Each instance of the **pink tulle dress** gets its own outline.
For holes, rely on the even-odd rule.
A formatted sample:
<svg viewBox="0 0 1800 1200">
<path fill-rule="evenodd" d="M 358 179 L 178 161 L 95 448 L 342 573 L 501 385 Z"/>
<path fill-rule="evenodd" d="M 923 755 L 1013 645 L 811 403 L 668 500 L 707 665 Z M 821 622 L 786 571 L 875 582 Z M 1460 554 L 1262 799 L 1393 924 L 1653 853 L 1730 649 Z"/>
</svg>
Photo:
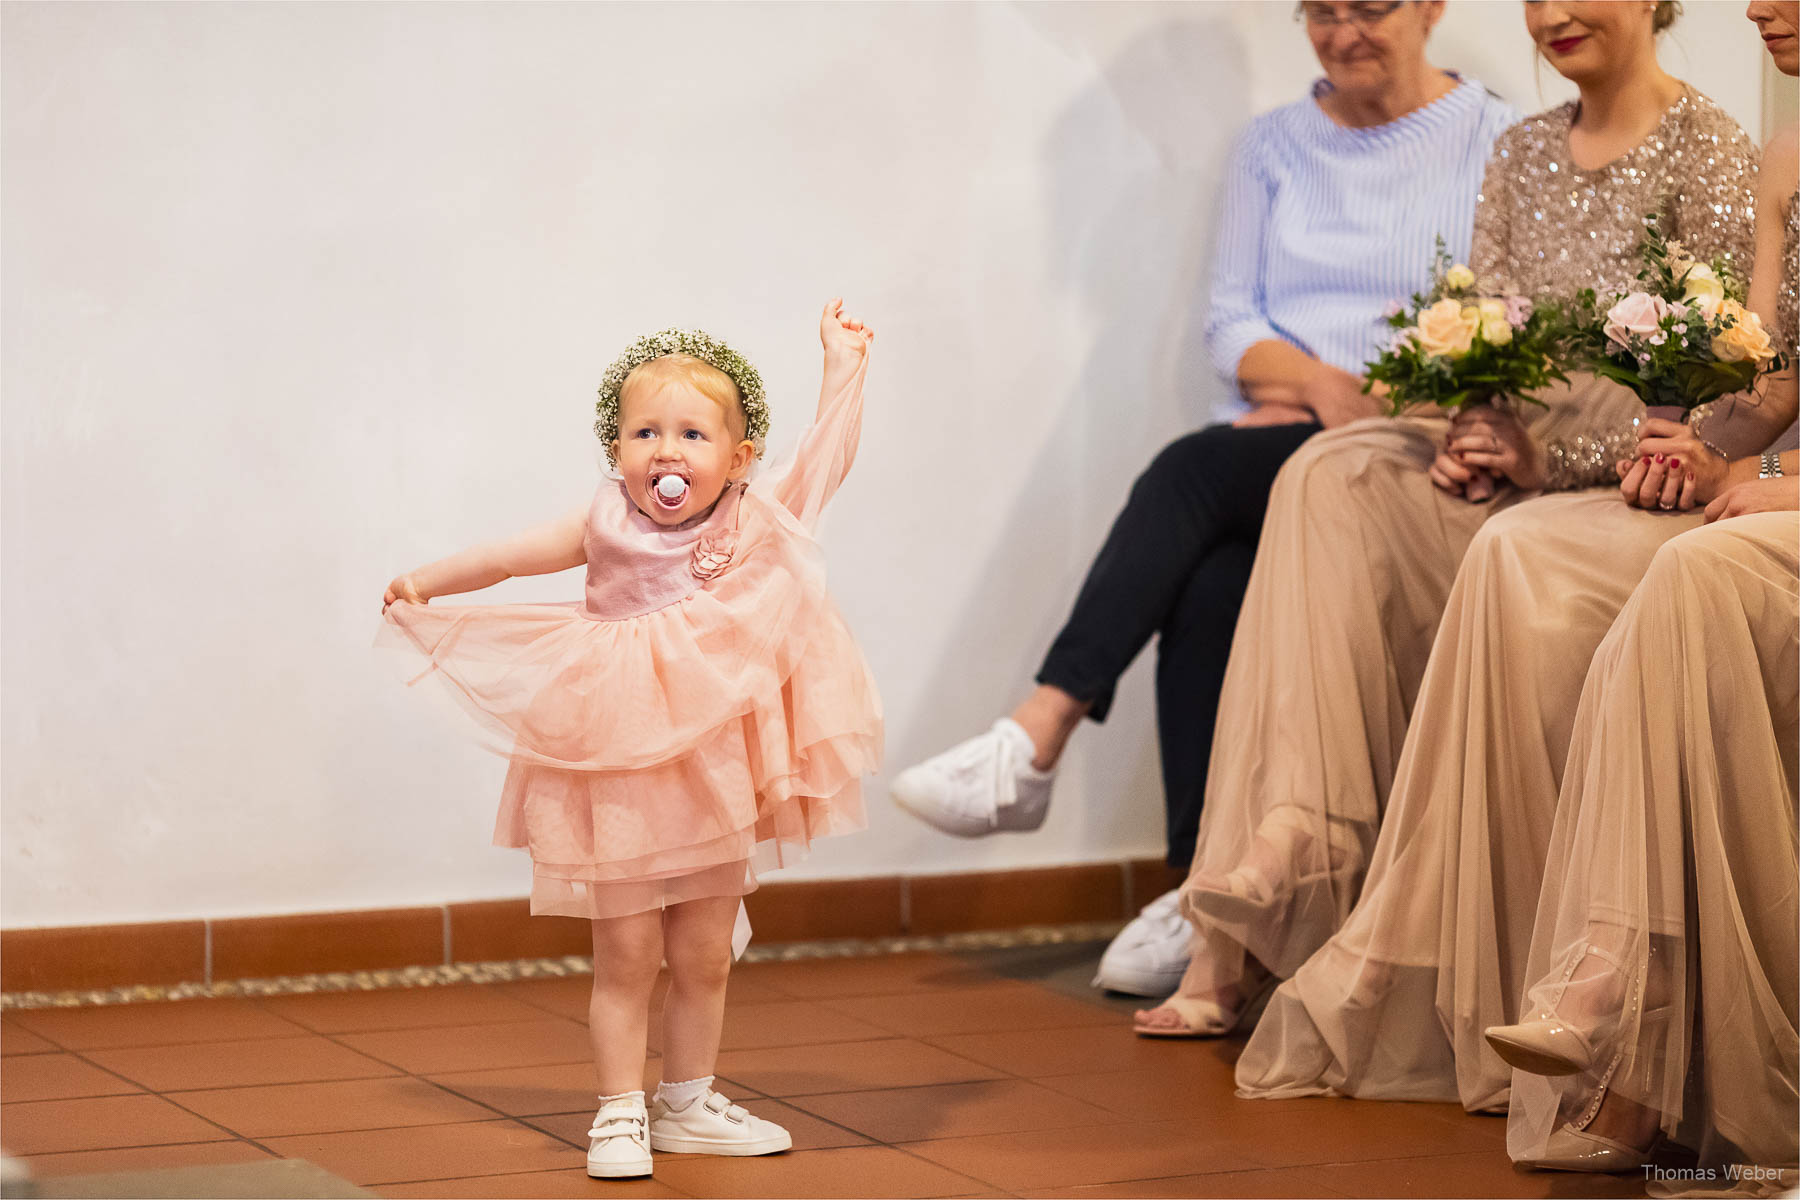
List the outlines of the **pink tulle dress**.
<svg viewBox="0 0 1800 1200">
<path fill-rule="evenodd" d="M 602 482 L 586 519 L 586 598 L 573 604 L 440 605 L 396 604 L 388 608 L 377 643 L 426 660 L 411 682 L 436 682 L 474 718 L 486 744 L 509 758 L 494 844 L 528 849 L 534 862 L 531 912 L 604 919 L 701 898 L 744 895 L 756 888 L 756 872 L 796 861 L 815 838 L 860 830 L 866 823 L 858 779 L 878 767 L 882 738 L 881 706 L 863 655 L 827 591 L 824 563 L 812 530 L 853 461 L 860 430 L 863 367 L 853 378 L 825 403 L 786 471 L 729 488 L 710 512 L 683 525 L 663 528 L 638 511 L 617 479 Z"/>
</svg>

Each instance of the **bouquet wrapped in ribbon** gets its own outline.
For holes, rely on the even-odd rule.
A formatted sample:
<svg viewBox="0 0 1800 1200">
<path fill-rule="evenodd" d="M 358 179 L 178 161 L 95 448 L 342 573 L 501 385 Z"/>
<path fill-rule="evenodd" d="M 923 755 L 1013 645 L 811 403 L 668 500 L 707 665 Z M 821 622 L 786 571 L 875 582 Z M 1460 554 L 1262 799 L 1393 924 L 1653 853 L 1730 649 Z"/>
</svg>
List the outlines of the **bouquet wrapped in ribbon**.
<svg viewBox="0 0 1800 1200">
<path fill-rule="evenodd" d="M 1560 307 L 1517 294 L 1491 294 L 1478 291 L 1478 280 L 1467 265 L 1452 264 L 1439 238 L 1430 290 L 1412 296 L 1410 306 L 1391 304 L 1386 320 L 1395 331 L 1386 347 L 1366 368 L 1365 392 L 1382 384 L 1394 416 L 1423 403 L 1450 409 L 1512 397 L 1539 403 L 1532 394 L 1551 383 L 1568 381 L 1560 366 L 1567 356 L 1570 328 Z"/>
<path fill-rule="evenodd" d="M 1680 420 L 1700 406 L 1729 394 L 1750 390 L 1760 376 L 1784 366 L 1757 314 L 1744 307 L 1744 283 L 1722 257 L 1705 263 L 1692 257 L 1679 242 L 1664 238 L 1656 218 L 1647 219 L 1637 288 L 1598 300 L 1591 289 L 1581 293 L 1575 306 L 1577 365 L 1634 390 L 1653 415 Z"/>
</svg>

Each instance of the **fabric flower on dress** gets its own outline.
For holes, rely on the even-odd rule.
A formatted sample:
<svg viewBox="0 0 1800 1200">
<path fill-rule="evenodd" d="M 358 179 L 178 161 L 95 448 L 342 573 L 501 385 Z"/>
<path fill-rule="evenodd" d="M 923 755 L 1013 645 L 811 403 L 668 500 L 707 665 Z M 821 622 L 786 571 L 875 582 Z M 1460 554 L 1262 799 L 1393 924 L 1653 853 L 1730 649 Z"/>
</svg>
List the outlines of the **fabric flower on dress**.
<svg viewBox="0 0 1800 1200">
<path fill-rule="evenodd" d="M 702 537 L 694 547 L 691 568 L 693 575 L 702 582 L 709 581 L 723 573 L 731 564 L 738 545 L 738 533 L 734 530 L 727 530 Z"/>
</svg>

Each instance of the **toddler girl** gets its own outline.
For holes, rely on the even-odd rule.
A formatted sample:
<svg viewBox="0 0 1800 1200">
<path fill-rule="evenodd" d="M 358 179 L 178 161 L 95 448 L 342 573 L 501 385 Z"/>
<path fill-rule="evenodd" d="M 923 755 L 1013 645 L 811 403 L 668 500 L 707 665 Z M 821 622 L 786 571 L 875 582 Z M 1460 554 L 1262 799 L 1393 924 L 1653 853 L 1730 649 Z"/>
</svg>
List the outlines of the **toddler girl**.
<svg viewBox="0 0 1800 1200">
<path fill-rule="evenodd" d="M 789 1149 L 790 1135 L 711 1090 L 739 898 L 755 888 L 755 869 L 789 862 L 815 838 L 864 827 L 858 779 L 877 767 L 881 737 L 880 706 L 861 653 L 829 597 L 813 526 L 850 466 L 858 440 L 870 331 L 831 300 L 821 317 L 824 369 L 819 410 L 790 467 L 773 479 L 745 482 L 767 436 L 768 412 L 757 371 L 725 344 L 701 332 L 667 331 L 636 341 L 603 377 L 596 427 L 619 477 L 604 480 L 590 506 L 507 540 L 471 549 L 397 577 L 386 589 L 381 640 L 427 658 L 425 670 L 473 715 L 496 749 L 510 757 L 494 842 L 529 849 L 533 860 L 532 912 L 590 918 L 595 961 L 589 1025 L 602 1093 L 586 1164 L 590 1177 L 648 1176 L 652 1150 L 754 1156 Z M 586 564 L 582 603 L 427 607 L 429 599 Z M 671 975 L 664 1004 L 663 1080 L 647 1109 L 642 1091 L 651 990 L 664 959 Z"/>
</svg>

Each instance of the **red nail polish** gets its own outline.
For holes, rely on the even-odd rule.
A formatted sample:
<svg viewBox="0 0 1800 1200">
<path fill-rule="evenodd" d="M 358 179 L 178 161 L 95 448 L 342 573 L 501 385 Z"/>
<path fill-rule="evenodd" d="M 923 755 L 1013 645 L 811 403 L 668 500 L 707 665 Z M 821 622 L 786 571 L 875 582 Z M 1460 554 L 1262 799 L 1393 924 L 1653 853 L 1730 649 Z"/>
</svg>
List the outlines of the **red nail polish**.
<svg viewBox="0 0 1800 1200">
<path fill-rule="evenodd" d="M 1678 458 L 1674 458 L 1670 460 L 1670 465 L 1671 469 L 1679 469 L 1681 465 L 1681 460 Z"/>
<path fill-rule="evenodd" d="M 1642 463 L 1645 465 L 1649 465 L 1652 460 L 1650 456 L 1647 455 L 1642 457 Z"/>
<path fill-rule="evenodd" d="M 1664 462 L 1665 458 L 1665 455 L 1658 453 L 1655 457 L 1655 462 L 1660 463 Z"/>
</svg>

